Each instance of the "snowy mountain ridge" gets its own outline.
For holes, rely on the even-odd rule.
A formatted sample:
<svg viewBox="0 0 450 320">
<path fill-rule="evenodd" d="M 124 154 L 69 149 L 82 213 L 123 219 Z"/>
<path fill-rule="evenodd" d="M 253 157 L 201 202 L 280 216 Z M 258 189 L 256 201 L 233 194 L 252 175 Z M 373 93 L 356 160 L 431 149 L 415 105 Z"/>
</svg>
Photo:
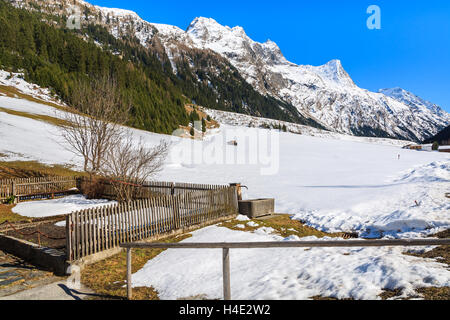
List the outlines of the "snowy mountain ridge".
<svg viewBox="0 0 450 320">
<path fill-rule="evenodd" d="M 377 93 L 359 88 L 344 69 L 340 60 L 333 60 L 321 66 L 297 65 L 288 61 L 282 54 L 278 46 L 270 40 L 265 43 L 258 43 L 249 38 L 241 27 L 231 27 L 222 26 L 213 19 L 207 18 L 196 18 L 186 31 L 195 46 L 205 49 L 210 49 L 228 58 L 233 65 L 243 74 L 244 78 L 261 92 L 284 100 L 296 106 L 299 111 L 311 115 L 337 132 L 355 134 L 385 134 L 396 137 L 405 137 L 415 140 L 420 139 L 445 126 L 450 120 L 450 115 L 437 106 L 428 104 L 420 104 L 425 108 L 416 108 L 418 97 L 412 94 L 406 95 L 402 101 L 382 92 Z M 168 31 L 158 29 L 161 34 Z"/>
<path fill-rule="evenodd" d="M 73 3 L 88 9 L 82 17 L 82 22 L 99 23 L 103 25 L 117 38 L 132 35 L 136 36 L 144 47 L 149 47 L 151 43 L 161 43 L 171 63 L 173 71 L 177 75 L 177 63 L 188 56 L 186 48 L 205 50 L 218 54 L 228 60 L 239 72 L 245 80 L 261 93 L 287 102 L 295 107 L 302 116 L 316 120 L 326 128 L 336 132 L 356 135 L 398 138 L 420 141 L 435 134 L 450 123 L 450 115 L 438 106 L 431 103 L 424 103 L 422 99 L 412 94 L 404 94 L 400 97 L 395 94 L 396 89 L 385 89 L 378 92 L 372 92 L 358 87 L 344 69 L 340 60 L 335 59 L 321 66 L 298 65 L 287 60 L 277 44 L 271 40 L 261 43 L 252 40 L 241 26 L 232 27 L 223 26 L 213 18 L 196 17 L 185 31 L 175 26 L 146 22 L 132 11 L 94 6 L 82 0 L 48 0 L 44 1 L 28 0 L 10 0 L 14 5 L 29 8 L 26 4 L 33 1 L 45 6 L 50 13 L 58 14 L 67 11 Z"/>
</svg>

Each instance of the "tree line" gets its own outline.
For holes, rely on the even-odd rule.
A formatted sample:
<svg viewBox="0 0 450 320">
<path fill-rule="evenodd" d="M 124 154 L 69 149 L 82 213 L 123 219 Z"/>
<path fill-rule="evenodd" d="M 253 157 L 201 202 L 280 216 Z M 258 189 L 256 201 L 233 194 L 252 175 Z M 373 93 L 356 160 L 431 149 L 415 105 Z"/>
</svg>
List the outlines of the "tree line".
<svg viewBox="0 0 450 320">
<path fill-rule="evenodd" d="M 65 27 L 67 18 L 47 15 L 37 10 L 32 12 L 15 8 L 4 1 L 0 0 L 0 24 L 3 28 L 0 34 L 0 68 L 23 72 L 26 80 L 50 89 L 69 105 L 73 105 L 73 96 L 78 82 L 88 83 L 92 80 L 107 76 L 115 79 L 120 93 L 131 106 L 129 125 L 140 129 L 169 134 L 179 127 L 189 125 L 189 116 L 184 107 L 186 103 L 195 103 L 209 108 L 235 112 L 320 127 L 315 121 L 304 117 L 291 105 L 283 101 L 258 93 L 239 73 L 228 61 L 216 54 L 201 50 L 193 49 L 184 51 L 179 59 L 175 61 L 177 71 L 174 75 L 171 63 L 158 40 L 152 40 L 146 49 L 134 35 L 115 39 L 104 26 L 93 24 L 86 25 L 80 30 L 70 30 Z"/>
<path fill-rule="evenodd" d="M 154 57 L 152 62 L 148 62 L 145 69 L 113 52 L 101 48 L 93 41 L 84 41 L 82 31 L 76 32 L 67 29 L 55 27 L 48 16 L 38 13 L 14 8 L 10 5 L 0 0 L 0 24 L 2 28 L 0 35 L 0 67 L 18 72 L 23 72 L 26 80 L 37 84 L 43 87 L 48 87 L 65 102 L 71 106 L 78 81 L 88 83 L 92 80 L 107 76 L 115 79 L 120 93 L 127 102 L 131 105 L 129 125 L 142 129 L 162 133 L 172 133 L 180 125 L 187 125 L 189 120 L 184 107 L 185 99 L 179 89 L 169 81 L 165 81 L 166 77 L 158 60 Z M 147 57 L 150 61 L 153 57 Z"/>
</svg>

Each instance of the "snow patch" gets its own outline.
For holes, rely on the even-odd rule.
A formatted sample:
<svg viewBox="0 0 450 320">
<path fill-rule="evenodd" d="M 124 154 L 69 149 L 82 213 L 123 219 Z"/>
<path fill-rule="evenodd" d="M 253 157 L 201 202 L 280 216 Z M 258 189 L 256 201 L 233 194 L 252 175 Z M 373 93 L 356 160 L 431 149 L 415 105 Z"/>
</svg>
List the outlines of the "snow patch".
<svg viewBox="0 0 450 320">
<path fill-rule="evenodd" d="M 58 199 L 26 202 L 18 203 L 12 210 L 12 211 L 22 216 L 35 218 L 40 217 L 45 217 L 68 214 L 75 211 L 98 207 L 105 205 L 116 204 L 116 201 L 102 200 L 101 199 L 89 200 L 81 195 L 74 195 Z"/>
<path fill-rule="evenodd" d="M 383 289 L 402 289 L 404 295 L 414 294 L 414 288 L 436 286 L 450 286 L 450 272 L 445 265 L 430 259 L 423 259 L 402 254 L 402 248 L 314 248 L 307 250 L 299 248 L 243 249 L 230 251 L 232 298 L 239 300 L 258 300 L 262 299 L 273 300 L 290 299 L 294 300 L 307 299 L 319 295 L 326 297 L 365 299 L 378 299 Z M 221 299 L 223 294 L 222 281 L 222 251 L 213 249 L 169 249 L 148 262 L 145 266 L 132 276 L 132 287 L 151 286 L 157 290 L 160 298 L 164 300 L 190 296 L 203 295 L 210 299 Z M 294 236 L 286 240 L 274 235 L 236 231 L 216 226 L 211 226 L 192 233 L 192 237 L 182 242 L 218 242 L 299 241 Z M 307 240 L 321 240 L 309 236 Z"/>
</svg>

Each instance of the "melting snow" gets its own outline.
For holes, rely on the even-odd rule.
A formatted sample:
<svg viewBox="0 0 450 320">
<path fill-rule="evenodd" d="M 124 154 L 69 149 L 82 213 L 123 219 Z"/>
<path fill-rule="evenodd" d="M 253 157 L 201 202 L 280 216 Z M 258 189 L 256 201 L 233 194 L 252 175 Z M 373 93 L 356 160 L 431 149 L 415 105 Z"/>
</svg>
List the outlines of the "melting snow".
<svg viewBox="0 0 450 320">
<path fill-rule="evenodd" d="M 249 300 L 268 299 L 306 299 L 319 295 L 340 298 L 352 297 L 356 299 L 378 299 L 382 289 L 403 288 L 403 295 L 414 294 L 414 288 L 436 286 L 450 286 L 450 274 L 445 265 L 429 259 L 423 259 L 402 254 L 402 248 L 315 248 L 308 250 L 301 248 L 275 249 L 234 249 L 230 250 L 231 284 L 232 298 Z M 160 299 L 175 299 L 203 294 L 210 299 L 221 299 L 223 295 L 222 282 L 222 251 L 215 249 L 169 249 L 151 260 L 140 270 L 132 276 L 133 287 L 151 286 L 158 290 Z M 193 232 L 192 237 L 182 242 L 248 242 L 271 241 L 299 241 L 298 237 L 283 238 L 279 236 L 259 232 L 251 233 L 231 230 L 222 227 L 212 226 Z M 313 236 L 301 240 L 318 240 Z"/>
<path fill-rule="evenodd" d="M 12 211 L 23 216 L 36 218 L 37 217 L 45 217 L 68 214 L 74 211 L 82 210 L 115 203 L 114 201 L 104 200 L 89 200 L 81 195 L 74 195 L 58 199 L 27 202 L 20 203 L 13 208 Z"/>
</svg>

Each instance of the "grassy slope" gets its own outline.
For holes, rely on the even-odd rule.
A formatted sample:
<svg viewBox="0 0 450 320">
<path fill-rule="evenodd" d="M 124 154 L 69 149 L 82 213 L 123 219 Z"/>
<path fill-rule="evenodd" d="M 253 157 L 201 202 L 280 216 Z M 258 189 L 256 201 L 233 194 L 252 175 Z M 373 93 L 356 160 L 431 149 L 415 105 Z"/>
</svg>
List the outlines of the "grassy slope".
<svg viewBox="0 0 450 320">
<path fill-rule="evenodd" d="M 30 219 L 24 217 L 12 212 L 12 208 L 16 205 L 6 205 L 0 204 L 0 224 L 4 223 L 5 221 L 14 222 L 30 222 Z"/>
<path fill-rule="evenodd" d="M 0 161 L 0 179 L 23 178 L 39 177 L 54 176 L 58 176 L 71 177 L 83 175 L 81 172 L 75 171 L 68 167 L 61 165 L 47 165 L 40 163 L 36 161 Z"/>
<path fill-rule="evenodd" d="M 100 295 L 105 299 L 126 299 L 126 290 L 125 283 L 127 266 L 126 265 L 126 252 L 122 251 L 117 255 L 88 266 L 83 270 L 81 279 L 82 283 Z M 134 249 L 132 255 L 132 272 L 135 273 L 145 265 L 147 261 L 152 259 L 164 251 L 164 249 Z M 159 300 L 157 291 L 153 288 L 141 287 L 143 288 L 133 288 L 133 300 Z M 187 234 L 161 241 L 167 243 L 179 242 L 192 236 L 190 234 Z"/>
</svg>

